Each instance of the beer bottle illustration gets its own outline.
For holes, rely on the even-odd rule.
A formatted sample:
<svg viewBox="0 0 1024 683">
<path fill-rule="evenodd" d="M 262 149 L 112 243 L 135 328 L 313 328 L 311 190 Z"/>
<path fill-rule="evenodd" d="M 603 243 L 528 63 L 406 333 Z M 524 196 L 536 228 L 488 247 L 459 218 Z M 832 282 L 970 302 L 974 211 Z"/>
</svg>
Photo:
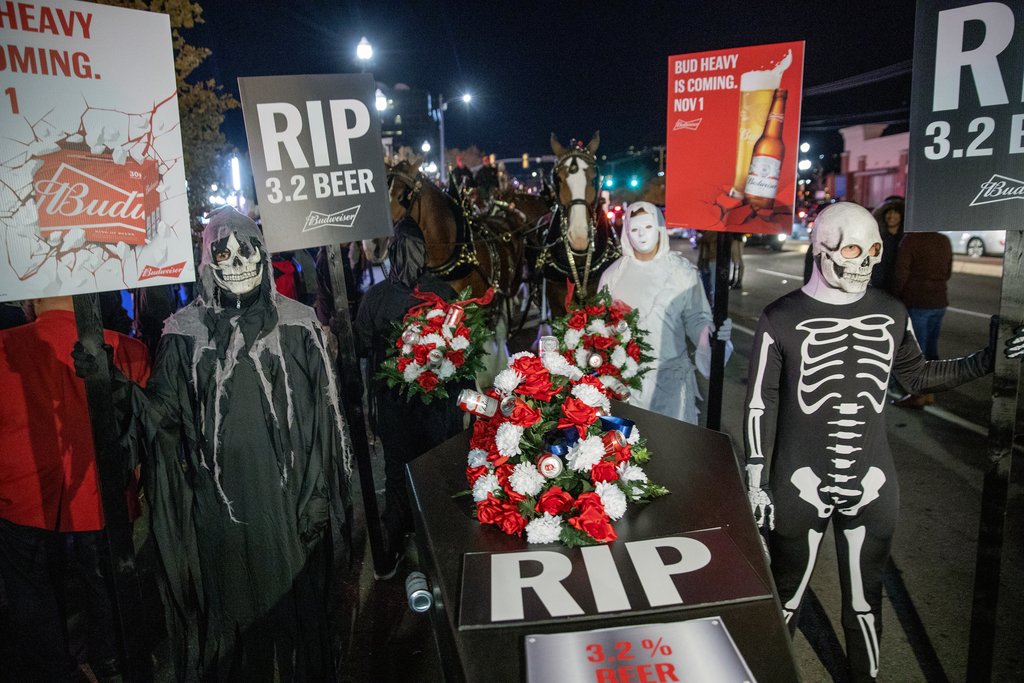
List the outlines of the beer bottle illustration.
<svg viewBox="0 0 1024 683">
<path fill-rule="evenodd" d="M 776 89 L 773 94 L 770 110 L 763 133 L 754 145 L 744 191 L 744 196 L 748 204 L 759 209 L 767 209 L 773 207 L 778 187 L 781 167 L 785 151 L 782 135 L 787 95 L 787 90 Z"/>
</svg>

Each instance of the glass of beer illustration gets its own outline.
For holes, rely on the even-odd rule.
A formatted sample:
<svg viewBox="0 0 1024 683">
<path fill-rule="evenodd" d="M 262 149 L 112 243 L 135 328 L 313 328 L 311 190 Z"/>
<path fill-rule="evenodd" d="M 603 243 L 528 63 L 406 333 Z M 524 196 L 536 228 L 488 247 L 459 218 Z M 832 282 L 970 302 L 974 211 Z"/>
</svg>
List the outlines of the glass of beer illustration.
<svg viewBox="0 0 1024 683">
<path fill-rule="evenodd" d="M 750 71 L 742 74 L 740 78 L 740 101 L 736 161 L 734 177 L 730 193 L 732 197 L 743 198 L 754 144 L 763 133 L 775 90 L 779 88 L 783 74 L 792 62 L 792 52 L 787 52 L 786 56 L 770 70 Z"/>
</svg>

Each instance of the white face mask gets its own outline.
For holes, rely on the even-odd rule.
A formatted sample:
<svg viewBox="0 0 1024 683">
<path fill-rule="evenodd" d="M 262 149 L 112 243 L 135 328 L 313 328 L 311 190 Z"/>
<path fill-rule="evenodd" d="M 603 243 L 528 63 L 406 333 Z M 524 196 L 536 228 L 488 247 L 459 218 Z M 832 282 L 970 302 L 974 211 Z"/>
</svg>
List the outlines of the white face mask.
<svg viewBox="0 0 1024 683">
<path fill-rule="evenodd" d="M 660 240 L 660 235 L 654 217 L 644 214 L 629 218 L 627 237 L 635 252 L 641 254 L 648 254 L 654 252 L 658 247 Z"/>
</svg>

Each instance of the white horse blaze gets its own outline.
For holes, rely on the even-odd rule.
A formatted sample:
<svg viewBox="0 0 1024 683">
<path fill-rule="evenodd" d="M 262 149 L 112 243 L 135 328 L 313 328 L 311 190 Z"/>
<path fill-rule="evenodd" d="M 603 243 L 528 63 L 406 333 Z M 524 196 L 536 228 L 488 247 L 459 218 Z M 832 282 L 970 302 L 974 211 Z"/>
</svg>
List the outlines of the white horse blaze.
<svg viewBox="0 0 1024 683">
<path fill-rule="evenodd" d="M 582 204 L 572 204 L 569 209 L 569 227 L 568 234 L 570 245 L 575 251 L 582 251 L 587 249 L 589 238 L 588 215 L 586 206 Z M 585 200 L 588 183 L 586 170 L 590 167 L 583 159 L 571 157 L 563 161 L 563 165 L 575 162 L 577 168 L 575 172 L 570 171 L 566 172 L 566 183 L 570 190 L 571 200 Z"/>
</svg>

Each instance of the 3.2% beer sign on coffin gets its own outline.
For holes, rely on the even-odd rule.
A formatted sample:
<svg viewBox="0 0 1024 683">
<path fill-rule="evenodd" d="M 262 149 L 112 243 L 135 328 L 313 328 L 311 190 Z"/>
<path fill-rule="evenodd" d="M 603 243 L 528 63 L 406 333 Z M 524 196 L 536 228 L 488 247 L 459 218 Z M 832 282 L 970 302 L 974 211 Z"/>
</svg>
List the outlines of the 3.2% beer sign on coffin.
<svg viewBox="0 0 1024 683">
<path fill-rule="evenodd" d="M 603 629 L 583 632 L 526 636 L 527 679 L 530 683 L 557 680 L 564 683 L 664 683 L 685 681 L 689 683 L 754 680 L 720 616 L 683 622 Z"/>
</svg>

